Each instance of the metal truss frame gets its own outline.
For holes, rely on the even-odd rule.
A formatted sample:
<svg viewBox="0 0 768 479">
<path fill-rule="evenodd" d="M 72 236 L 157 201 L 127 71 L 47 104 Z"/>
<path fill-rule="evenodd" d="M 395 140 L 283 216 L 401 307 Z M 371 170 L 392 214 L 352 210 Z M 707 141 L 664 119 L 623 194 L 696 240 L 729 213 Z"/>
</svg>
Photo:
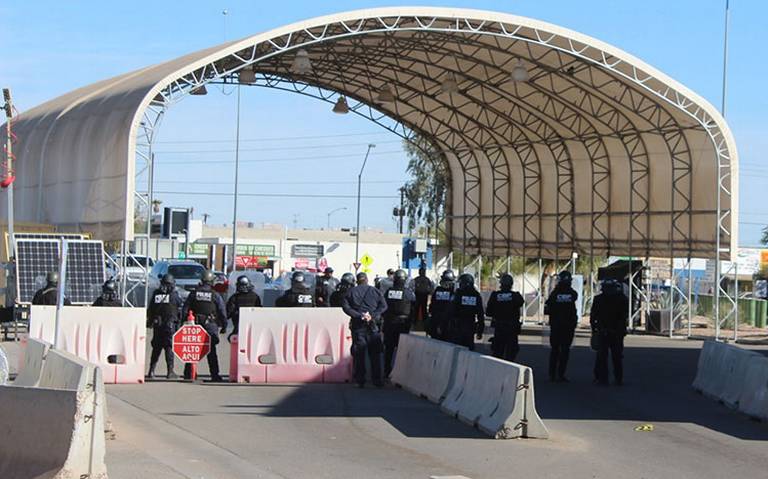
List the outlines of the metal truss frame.
<svg viewBox="0 0 768 479">
<path fill-rule="evenodd" d="M 442 152 L 440 160 L 454 165 L 451 175 L 460 174 L 464 186 L 461 213 L 456 214 L 452 193 L 447 195 L 444 222 L 451 251 L 459 245 L 463 253 L 495 257 L 521 253 L 524 258 L 566 255 L 577 249 L 575 198 L 571 142 L 579 142 L 587 152 L 593 185 L 590 206 L 589 254 L 597 247 L 608 254 L 621 241 L 608 237 L 613 217 L 629 217 L 628 247 L 631 255 L 646 256 L 651 248 L 650 215 L 667 214 L 670 219 L 670 252 L 680 251 L 674 247 L 687 237 L 687 256 L 707 256 L 712 253 L 694 248 L 691 237 L 692 152 L 684 131 L 693 129 L 705 132 L 715 148 L 717 165 L 716 260 L 729 253 L 731 209 L 722 206 L 733 198 L 730 190 L 731 164 L 726 139 L 715 120 L 691 99 L 639 68 L 598 49 L 551 32 L 522 25 L 454 18 L 402 16 L 365 18 L 354 22 L 340 21 L 288 33 L 253 45 L 202 66 L 165 84 L 144 112 L 136 158 L 148 166 L 148 187 L 139 200 L 151 211 L 152 189 L 152 138 L 166 109 L 206 83 L 234 81 L 241 69 L 253 67 L 259 77 L 256 85 L 282 89 L 333 102 L 341 95 L 356 101 L 349 109 L 410 141 L 418 133 Z M 649 134 L 661 135 L 670 157 L 672 200 L 668 211 L 650 211 L 650 159 L 643 135 Z M 605 139 L 619 139 L 629 161 L 630 210 L 618 212 L 611 207 L 611 166 Z M 552 245 L 542 242 L 542 162 L 538 150 L 547 150 L 556 167 L 555 241 Z M 523 207 L 520 216 L 509 213 L 513 201 L 510 162 L 515 159 L 522 169 Z M 291 53 L 303 47 L 315 53 L 312 74 L 298 75 L 289 70 Z M 516 58 L 522 58 L 533 67 L 529 82 L 508 84 L 508 72 Z M 483 212 L 481 188 L 485 162 L 489 169 L 494 199 L 489 216 Z M 371 94 L 385 84 L 391 84 L 399 98 L 394 105 L 377 105 Z M 456 75 L 462 85 L 460 93 L 440 96 L 440 83 L 446 74 Z M 514 218 L 522 219 L 522 242 L 513 241 L 509 232 Z M 479 237 L 483 220 L 491 220 L 491 239 Z M 677 123 L 667 108 L 686 114 L 690 124 Z M 439 75 L 422 74 L 424 62 L 442 69 Z M 491 52 L 490 61 L 481 62 L 474 53 L 481 49 Z M 723 294 L 718 260 L 716 297 Z M 545 108 L 535 107 L 531 100 L 546 96 Z M 432 113 L 448 110 L 448 119 L 440 122 Z M 455 237 L 454 222 L 461 222 L 460 237 Z M 477 108 L 474 116 L 463 113 L 464 109 Z M 719 300 L 715 298 L 716 317 L 720 319 Z"/>
</svg>

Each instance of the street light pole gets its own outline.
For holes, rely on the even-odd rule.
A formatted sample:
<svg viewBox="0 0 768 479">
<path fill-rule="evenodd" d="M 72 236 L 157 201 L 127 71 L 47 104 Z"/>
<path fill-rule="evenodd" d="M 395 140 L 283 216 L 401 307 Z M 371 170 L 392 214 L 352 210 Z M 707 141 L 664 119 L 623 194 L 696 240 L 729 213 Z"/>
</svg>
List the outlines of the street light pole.
<svg viewBox="0 0 768 479">
<path fill-rule="evenodd" d="M 725 11 L 724 45 L 723 58 L 722 87 L 721 108 L 721 113 L 724 118 L 726 114 L 726 101 L 727 79 L 728 48 L 729 18 L 730 20 L 730 5 L 729 7 L 730 0 L 726 0 Z"/>
<path fill-rule="evenodd" d="M 346 210 L 348 209 L 345 207 L 341 207 L 330 211 L 330 212 L 327 213 L 327 229 L 330 230 L 330 219 L 332 214 L 339 211 Z"/>
<path fill-rule="evenodd" d="M 239 84 L 237 86 L 237 98 L 236 127 L 235 163 L 234 182 L 234 193 L 233 216 L 232 241 L 233 248 L 232 255 L 232 272 L 236 272 L 237 242 L 237 218 L 239 171 L 240 129 L 240 92 L 241 88 Z"/>
<path fill-rule="evenodd" d="M 358 177 L 357 200 L 357 213 L 355 241 L 355 258 L 356 272 L 357 272 L 359 261 L 359 249 L 360 227 L 360 214 L 361 192 L 361 185 L 362 175 L 367 162 L 368 157 L 370 152 L 373 147 L 374 149 L 376 145 L 371 143 L 368 146 L 364 160 Z"/>
</svg>

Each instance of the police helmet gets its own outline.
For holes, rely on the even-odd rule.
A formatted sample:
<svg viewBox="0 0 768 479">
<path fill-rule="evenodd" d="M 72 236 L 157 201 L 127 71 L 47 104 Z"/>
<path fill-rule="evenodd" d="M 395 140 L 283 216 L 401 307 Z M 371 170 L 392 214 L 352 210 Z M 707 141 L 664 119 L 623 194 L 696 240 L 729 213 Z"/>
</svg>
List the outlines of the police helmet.
<svg viewBox="0 0 768 479">
<path fill-rule="evenodd" d="M 345 273 L 341 276 L 340 283 L 349 286 L 354 286 L 355 280 L 355 278 L 353 274 L 348 272 L 349 273 Z"/>
<path fill-rule="evenodd" d="M 334 272 L 333 268 L 329 267 L 326 267 L 324 270 L 324 274 L 329 275 L 334 273 Z"/>
<path fill-rule="evenodd" d="M 512 276 L 508 273 L 507 273 L 500 275 L 499 282 L 501 289 L 507 290 L 511 290 L 514 281 Z"/>
<path fill-rule="evenodd" d="M 115 281 L 112 279 L 108 279 L 102 286 L 102 292 L 103 294 L 112 295 L 116 294 L 117 290 L 117 286 Z"/>
<path fill-rule="evenodd" d="M 570 272 L 566 270 L 562 270 L 558 275 L 558 283 L 561 283 L 569 285 L 572 281 L 572 276 Z"/>
<path fill-rule="evenodd" d="M 242 275 L 237 278 L 236 284 L 236 288 L 237 292 L 244 293 L 248 292 L 253 289 L 253 285 L 248 277 L 244 275 Z"/>
<path fill-rule="evenodd" d="M 175 278 L 170 274 L 164 274 L 161 279 L 160 288 L 163 292 L 168 293 L 175 289 Z"/>
<path fill-rule="evenodd" d="M 202 284 L 213 285 L 214 281 L 215 281 L 215 277 L 214 273 L 210 270 L 205 270 L 200 280 Z"/>
<path fill-rule="evenodd" d="M 400 269 L 398 269 L 394 274 L 394 285 L 398 286 L 399 287 L 404 285 L 407 279 L 407 274 L 404 270 Z"/>
<path fill-rule="evenodd" d="M 474 278 L 471 274 L 465 273 L 459 276 L 458 280 L 459 288 L 462 289 L 468 289 L 474 287 Z"/>
<path fill-rule="evenodd" d="M 46 280 L 47 284 L 51 286 L 55 286 L 58 285 L 59 281 L 59 273 L 56 271 L 52 271 L 47 273 Z"/>
<path fill-rule="evenodd" d="M 303 285 L 305 278 L 304 273 L 301 271 L 294 271 L 291 277 L 291 283 L 302 283 Z"/>
<path fill-rule="evenodd" d="M 617 294 L 621 289 L 619 282 L 614 279 L 607 279 L 601 282 L 601 292 L 607 295 Z"/>
<path fill-rule="evenodd" d="M 390 277 L 394 275 L 395 271 L 394 269 L 390 268 L 386 270 L 387 277 Z"/>
<path fill-rule="evenodd" d="M 446 269 L 442 274 L 441 277 L 441 283 L 446 282 L 448 282 L 453 283 L 456 279 L 454 272 L 450 269 Z"/>
</svg>

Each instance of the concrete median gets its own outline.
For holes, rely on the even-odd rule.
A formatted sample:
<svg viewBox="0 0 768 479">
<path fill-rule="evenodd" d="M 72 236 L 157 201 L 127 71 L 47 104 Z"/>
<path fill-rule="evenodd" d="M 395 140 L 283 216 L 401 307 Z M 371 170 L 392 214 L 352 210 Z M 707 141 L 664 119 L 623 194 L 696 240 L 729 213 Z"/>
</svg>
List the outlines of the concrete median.
<svg viewBox="0 0 768 479">
<path fill-rule="evenodd" d="M 451 388 L 459 352 L 467 349 L 450 343 L 411 334 L 401 334 L 397 351 L 397 355 L 390 378 L 393 383 L 412 393 L 426 398 L 435 403 L 440 403 L 445 397 L 447 391 Z"/>
<path fill-rule="evenodd" d="M 105 397 L 100 368 L 64 351 L 49 350 L 43 359 L 37 387 L 14 385 L 0 387 L 0 437 L 13 439 L 3 441 L 0 450 L 0 478 L 77 478 L 106 479 L 104 424 L 105 420 Z"/>
<path fill-rule="evenodd" d="M 455 380 L 442 405 L 442 410 L 450 415 L 454 415 L 467 424 L 474 426 L 489 436 L 500 439 L 523 437 L 528 438 L 548 438 L 548 433 L 535 408 L 535 400 L 532 371 L 529 367 L 468 351 L 461 351 L 458 357 Z"/>
<path fill-rule="evenodd" d="M 758 357 L 752 359 L 746 367 L 746 373 L 744 376 L 744 385 L 738 406 L 738 410 L 753 418 L 765 421 L 768 420 L 768 358 L 764 357 Z"/>
<path fill-rule="evenodd" d="M 30 338 L 26 340 L 26 346 L 22 348 L 23 354 L 20 360 L 19 372 L 14 382 L 15 386 L 36 387 L 39 383 L 45 357 L 51 345 L 44 341 Z"/>
</svg>

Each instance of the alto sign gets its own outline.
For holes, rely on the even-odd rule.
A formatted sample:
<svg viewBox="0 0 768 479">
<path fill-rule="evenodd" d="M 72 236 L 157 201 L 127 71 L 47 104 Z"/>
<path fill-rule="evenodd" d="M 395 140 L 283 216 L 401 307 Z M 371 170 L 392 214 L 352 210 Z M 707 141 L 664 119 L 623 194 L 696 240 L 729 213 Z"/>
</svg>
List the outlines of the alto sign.
<svg viewBox="0 0 768 479">
<path fill-rule="evenodd" d="M 201 325 L 193 324 L 185 324 L 173 335 L 173 350 L 176 356 L 184 363 L 196 363 L 202 360 L 207 355 L 210 350 L 210 336 Z"/>
</svg>

